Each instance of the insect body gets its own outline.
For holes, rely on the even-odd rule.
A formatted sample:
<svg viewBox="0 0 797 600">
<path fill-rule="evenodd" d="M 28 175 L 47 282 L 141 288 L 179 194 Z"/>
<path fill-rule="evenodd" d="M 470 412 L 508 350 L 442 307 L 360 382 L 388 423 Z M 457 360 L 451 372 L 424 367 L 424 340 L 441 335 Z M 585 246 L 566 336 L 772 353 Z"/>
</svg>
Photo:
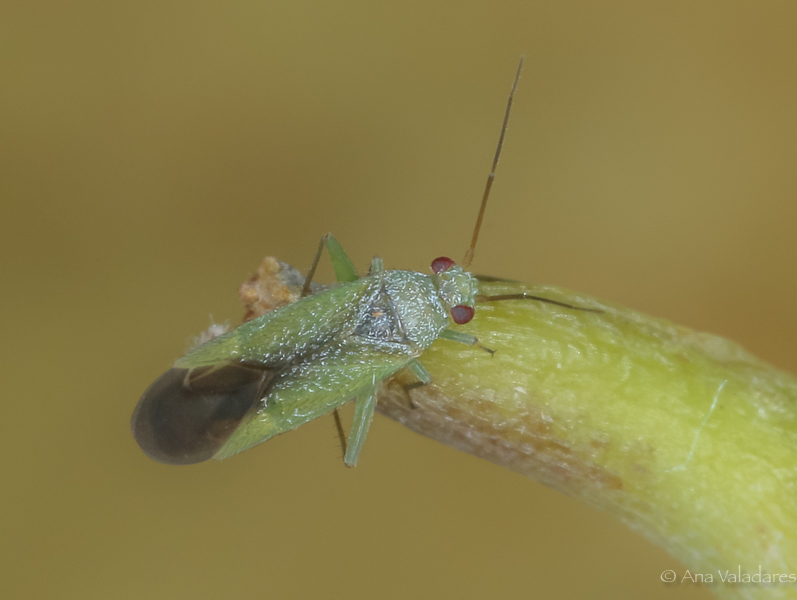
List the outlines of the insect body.
<svg viewBox="0 0 797 600">
<path fill-rule="evenodd" d="M 452 321 L 459 325 L 472 320 L 479 285 L 474 277 L 446 256 L 434 260 L 431 274 L 384 269 L 380 258 L 373 259 L 369 273 L 361 278 L 346 254 L 331 234 L 322 240 L 299 300 L 254 319 L 193 349 L 179 360 L 144 392 L 132 416 L 131 425 L 136 441 L 150 458 L 169 464 L 190 464 L 213 458 L 225 458 L 336 409 L 355 398 L 354 419 L 343 462 L 355 466 L 373 416 L 378 382 L 408 366 L 423 384 L 432 378 L 417 359 L 438 337 L 475 346 L 477 338 L 449 327 Z M 464 266 L 470 263 L 501 148 L 513 96 L 522 66 L 522 58 L 511 91 L 497 150 Z M 310 284 L 323 249 L 327 248 L 339 284 L 311 295 Z M 482 300 L 547 299 L 528 296 L 477 298 Z"/>
<path fill-rule="evenodd" d="M 341 285 L 305 298 L 252 320 L 195 348 L 152 384 L 141 398 L 131 421 L 136 440 L 151 458 L 173 464 L 187 464 L 212 458 L 224 458 L 331 411 L 352 398 L 356 398 L 355 421 L 344 461 L 354 466 L 375 409 L 377 383 L 403 368 L 409 366 L 423 383 L 431 378 L 417 359 L 439 336 L 475 344 L 475 337 L 449 330 L 450 319 L 463 324 L 473 317 L 478 281 L 448 258 L 434 260 L 432 276 L 410 271 L 384 271 L 381 259 L 375 258 L 367 276 L 358 279 L 348 258 L 332 236 L 325 236 L 322 245 L 329 248 Z"/>
</svg>

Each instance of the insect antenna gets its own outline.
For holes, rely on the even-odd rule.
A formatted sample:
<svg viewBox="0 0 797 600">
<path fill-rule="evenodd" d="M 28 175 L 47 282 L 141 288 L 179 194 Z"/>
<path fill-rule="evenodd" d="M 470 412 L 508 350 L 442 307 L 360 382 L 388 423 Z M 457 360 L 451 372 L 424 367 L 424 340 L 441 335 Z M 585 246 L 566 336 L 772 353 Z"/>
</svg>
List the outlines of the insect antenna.
<svg viewBox="0 0 797 600">
<path fill-rule="evenodd" d="M 510 93 L 496 151 L 489 176 L 488 177 L 470 246 L 467 250 L 461 266 L 466 269 L 471 263 L 473 259 L 476 245 L 487 202 L 495 175 L 506 131 L 514 96 L 520 76 L 525 56 L 521 55 L 515 78 Z"/>
</svg>

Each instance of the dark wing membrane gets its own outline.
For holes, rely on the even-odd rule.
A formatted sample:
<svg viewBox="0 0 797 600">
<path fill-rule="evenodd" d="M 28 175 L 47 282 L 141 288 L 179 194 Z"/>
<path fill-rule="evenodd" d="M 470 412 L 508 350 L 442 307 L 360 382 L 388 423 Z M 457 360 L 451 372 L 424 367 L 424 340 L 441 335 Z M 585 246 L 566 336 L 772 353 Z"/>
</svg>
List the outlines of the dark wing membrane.
<svg viewBox="0 0 797 600">
<path fill-rule="evenodd" d="M 178 465 L 198 463 L 212 458 L 235 430 L 243 419 L 264 395 L 274 375 L 273 371 L 239 363 L 224 363 L 216 365 L 191 369 L 173 367 L 159 377 L 142 395 L 131 418 L 131 427 L 134 437 L 141 448 L 150 458 L 163 463 Z"/>
</svg>

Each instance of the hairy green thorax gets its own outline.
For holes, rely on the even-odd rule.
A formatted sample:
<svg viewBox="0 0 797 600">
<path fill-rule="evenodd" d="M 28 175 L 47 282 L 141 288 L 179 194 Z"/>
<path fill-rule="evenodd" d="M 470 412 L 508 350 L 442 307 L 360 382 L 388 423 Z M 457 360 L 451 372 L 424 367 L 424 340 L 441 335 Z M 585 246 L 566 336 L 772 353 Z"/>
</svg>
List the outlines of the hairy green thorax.
<svg viewBox="0 0 797 600">
<path fill-rule="evenodd" d="M 438 294 L 433 282 L 433 276 L 411 271 L 392 270 L 381 273 L 381 286 L 391 300 L 388 309 L 394 312 L 409 341 L 419 349 L 418 355 L 435 341 L 442 330 L 448 326 L 450 321 L 448 310 Z"/>
</svg>

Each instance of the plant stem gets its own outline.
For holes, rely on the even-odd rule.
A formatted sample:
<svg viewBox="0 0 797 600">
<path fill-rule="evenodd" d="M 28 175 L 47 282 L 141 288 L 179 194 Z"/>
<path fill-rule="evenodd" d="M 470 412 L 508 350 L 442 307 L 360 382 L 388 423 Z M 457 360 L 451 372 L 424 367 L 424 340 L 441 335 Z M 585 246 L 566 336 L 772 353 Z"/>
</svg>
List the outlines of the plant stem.
<svg viewBox="0 0 797 600">
<path fill-rule="evenodd" d="M 557 288 L 484 280 L 479 287 L 481 295 L 530 294 L 601 312 L 587 312 L 531 300 L 505 300 L 478 304 L 474 320 L 458 329 L 477 336 L 483 346 L 495 351 L 494 356 L 480 348 L 440 339 L 419 359 L 432 376 L 432 383 L 421 387 L 408 368 L 381 384 L 377 411 L 421 434 L 506 467 L 610 513 L 682 561 L 694 573 L 713 574 L 713 591 L 722 598 L 794 598 L 797 584 L 787 578 L 797 570 L 797 380 L 747 353 L 733 342 Z M 299 299 L 303 278 L 289 266 L 267 257 L 257 275 L 240 289 L 250 317 Z M 776 583 L 725 583 L 734 578 L 759 576 L 759 569 Z"/>
<path fill-rule="evenodd" d="M 384 384 L 377 410 L 419 433 L 511 469 L 612 514 L 699 573 L 713 573 L 715 585 L 721 581 L 718 572 L 745 573 L 794 574 L 797 559 L 797 379 L 753 357 L 733 342 L 556 288 L 486 281 L 479 290 L 486 295 L 529 293 L 584 307 L 604 309 L 600 315 L 522 299 L 478 304 L 475 319 L 463 329 L 495 351 L 494 357 L 481 350 L 439 339 L 421 358 L 434 383 L 407 391 L 402 387 L 414 381 L 410 373 L 402 373 Z M 729 598 L 795 598 L 795 583 L 720 585 L 711 586 L 716 595 Z"/>
</svg>

